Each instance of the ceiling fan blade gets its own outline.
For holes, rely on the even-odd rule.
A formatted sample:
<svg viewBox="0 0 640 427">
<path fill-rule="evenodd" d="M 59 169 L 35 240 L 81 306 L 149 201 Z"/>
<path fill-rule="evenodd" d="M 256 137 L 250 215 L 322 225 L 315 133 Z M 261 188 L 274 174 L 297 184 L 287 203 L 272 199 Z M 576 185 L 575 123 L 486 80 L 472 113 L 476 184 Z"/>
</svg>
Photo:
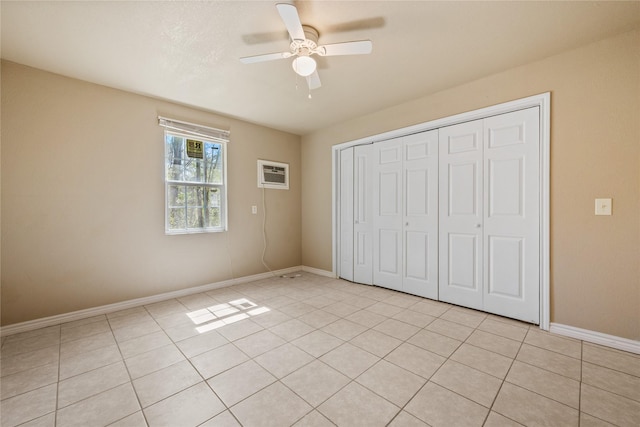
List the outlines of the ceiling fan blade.
<svg viewBox="0 0 640 427">
<path fill-rule="evenodd" d="M 266 32 L 246 34 L 242 35 L 242 39 L 244 43 L 249 45 L 266 43 L 277 42 L 284 40 L 289 34 L 284 29 L 281 31 Z"/>
<path fill-rule="evenodd" d="M 317 50 L 319 55 L 324 56 L 351 55 L 362 54 L 370 54 L 372 51 L 372 42 L 369 40 L 364 40 L 362 41 L 357 41 L 338 43 L 318 46 Z"/>
<path fill-rule="evenodd" d="M 305 36 L 299 16 L 296 7 L 293 5 L 284 3 L 275 4 L 292 40 L 305 40 Z"/>
<path fill-rule="evenodd" d="M 310 90 L 317 89 L 317 88 L 321 87 L 321 83 L 319 75 L 317 71 L 317 69 L 315 72 L 310 75 L 306 77 L 307 83 L 309 87 Z"/>
<path fill-rule="evenodd" d="M 289 52 L 282 52 L 280 53 L 275 53 L 251 56 L 240 58 L 240 61 L 244 64 L 249 64 L 253 63 L 269 61 L 273 60 L 289 58 L 292 54 Z"/>
<path fill-rule="evenodd" d="M 386 22 L 384 17 L 373 17 L 372 18 L 368 18 L 335 24 L 336 25 L 331 25 L 324 28 L 323 32 L 328 33 L 332 33 L 347 32 L 361 30 L 368 30 L 376 28 L 380 28 L 384 27 Z"/>
</svg>

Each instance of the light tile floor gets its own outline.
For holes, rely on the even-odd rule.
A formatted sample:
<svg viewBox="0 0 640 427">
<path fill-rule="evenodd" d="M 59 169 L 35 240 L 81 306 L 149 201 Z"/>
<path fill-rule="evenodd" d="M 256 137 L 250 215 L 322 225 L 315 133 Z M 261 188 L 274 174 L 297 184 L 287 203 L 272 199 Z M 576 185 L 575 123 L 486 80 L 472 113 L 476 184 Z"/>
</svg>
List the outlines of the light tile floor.
<svg viewBox="0 0 640 427">
<path fill-rule="evenodd" d="M 294 278 L 276 277 L 1 338 L 1 426 L 50 426 L 300 426 L 482 426 L 552 425 L 562 426 L 640 426 L 640 356 L 546 333 L 533 326 L 504 318 L 375 287 L 364 286 L 302 272 Z"/>
</svg>

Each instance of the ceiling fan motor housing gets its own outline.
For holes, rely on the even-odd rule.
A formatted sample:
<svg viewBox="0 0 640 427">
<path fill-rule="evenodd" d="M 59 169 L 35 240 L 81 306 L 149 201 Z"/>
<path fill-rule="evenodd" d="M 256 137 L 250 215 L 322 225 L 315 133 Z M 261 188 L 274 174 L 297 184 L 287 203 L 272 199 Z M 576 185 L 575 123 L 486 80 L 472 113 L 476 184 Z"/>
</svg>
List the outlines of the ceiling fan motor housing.
<svg viewBox="0 0 640 427">
<path fill-rule="evenodd" d="M 294 55 L 303 56 L 310 56 L 311 54 L 318 53 L 316 50 L 318 46 L 317 44 L 319 36 L 318 31 L 314 28 L 310 26 L 303 25 L 302 27 L 305 35 L 305 40 L 293 40 L 290 46 L 291 50 Z"/>
</svg>

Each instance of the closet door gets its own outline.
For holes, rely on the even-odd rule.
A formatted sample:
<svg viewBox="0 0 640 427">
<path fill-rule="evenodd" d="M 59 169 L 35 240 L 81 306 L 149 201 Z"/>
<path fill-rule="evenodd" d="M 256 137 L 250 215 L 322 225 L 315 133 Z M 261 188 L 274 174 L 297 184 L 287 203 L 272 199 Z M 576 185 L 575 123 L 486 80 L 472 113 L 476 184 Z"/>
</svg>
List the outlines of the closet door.
<svg viewBox="0 0 640 427">
<path fill-rule="evenodd" d="M 354 172 L 353 168 L 354 152 L 353 146 L 340 151 L 340 187 L 339 237 L 340 235 L 339 254 L 339 258 L 340 266 L 339 277 L 353 281 L 354 264 L 353 251 L 353 242 L 354 230 L 353 226 L 354 218 L 354 196 L 353 192 L 354 184 Z"/>
<path fill-rule="evenodd" d="M 408 136 L 403 138 L 404 163 L 403 167 L 404 177 L 404 232 L 403 236 L 404 248 L 404 271 L 402 288 L 405 292 L 434 299 L 438 298 L 438 143 L 438 130 Z"/>
<path fill-rule="evenodd" d="M 540 208 L 539 157 L 539 109 L 536 107 L 440 129 L 440 269 L 439 292 L 441 300 L 456 304 L 534 323 L 539 323 L 539 296 L 540 292 L 539 259 L 539 212 Z"/>
<path fill-rule="evenodd" d="M 353 188 L 354 206 L 354 228 L 353 244 L 354 248 L 353 263 L 353 282 L 373 285 L 373 207 L 372 172 L 373 144 L 356 146 L 354 150 L 354 184 Z"/>
<path fill-rule="evenodd" d="M 539 222 L 540 200 L 539 165 L 539 108 L 529 109 L 487 118 L 484 122 L 484 161 L 485 167 L 484 194 L 486 210 L 484 222 L 484 250 L 486 267 L 484 271 L 484 309 L 490 312 L 534 323 L 539 323 Z"/>
<path fill-rule="evenodd" d="M 439 296 L 440 300 L 476 309 L 483 309 L 483 265 L 482 250 L 483 222 L 482 189 L 483 163 L 483 120 L 478 120 L 439 129 L 439 182 L 440 186 L 439 201 L 440 224 L 439 237 Z"/>
<path fill-rule="evenodd" d="M 374 233 L 373 280 L 374 284 L 397 290 L 402 290 L 403 263 L 402 236 L 403 227 L 402 200 L 402 138 L 391 140 L 373 144 L 374 174 L 372 186 L 374 213 Z"/>
</svg>

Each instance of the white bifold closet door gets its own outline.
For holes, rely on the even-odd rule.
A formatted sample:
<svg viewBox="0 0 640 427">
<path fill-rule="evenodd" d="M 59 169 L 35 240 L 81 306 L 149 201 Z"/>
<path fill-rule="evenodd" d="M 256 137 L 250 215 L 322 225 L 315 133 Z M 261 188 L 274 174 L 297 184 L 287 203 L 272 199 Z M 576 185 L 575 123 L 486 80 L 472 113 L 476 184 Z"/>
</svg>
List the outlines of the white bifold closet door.
<svg viewBox="0 0 640 427">
<path fill-rule="evenodd" d="M 439 200 L 440 221 L 439 300 L 535 323 L 539 323 L 539 231 L 540 192 L 539 171 L 539 108 L 536 107 L 439 129 L 439 173 L 440 195 Z"/>
<path fill-rule="evenodd" d="M 372 189 L 372 162 L 373 146 L 370 144 L 343 149 L 340 153 L 340 210 L 339 214 L 340 240 L 339 252 L 340 268 L 339 277 L 352 281 L 364 284 L 373 284 L 373 252 Z"/>
<path fill-rule="evenodd" d="M 373 144 L 373 178 L 372 182 L 373 208 L 373 284 L 434 299 L 438 299 L 438 271 L 437 267 L 438 251 L 438 130 L 406 136 Z"/>
<path fill-rule="evenodd" d="M 339 234 L 340 237 L 339 250 L 340 277 L 353 282 L 354 263 L 353 254 L 354 213 L 354 202 L 353 198 L 354 188 L 354 150 L 352 146 L 351 148 L 341 150 L 339 164 L 340 187 Z"/>
<path fill-rule="evenodd" d="M 373 234 L 372 173 L 373 144 L 354 146 L 354 184 L 353 189 L 354 211 L 354 246 L 353 251 L 354 255 L 353 264 L 354 276 L 353 281 L 364 284 L 373 284 Z"/>
</svg>

